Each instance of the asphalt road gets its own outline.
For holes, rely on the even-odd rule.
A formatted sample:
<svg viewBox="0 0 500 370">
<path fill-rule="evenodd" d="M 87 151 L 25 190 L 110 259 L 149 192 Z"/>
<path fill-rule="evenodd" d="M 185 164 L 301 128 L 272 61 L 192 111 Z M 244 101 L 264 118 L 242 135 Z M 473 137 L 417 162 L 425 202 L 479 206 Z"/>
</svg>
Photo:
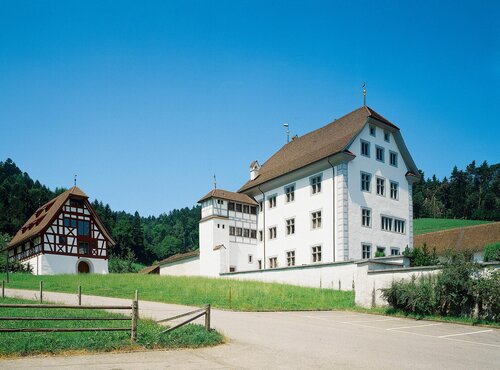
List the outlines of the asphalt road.
<svg viewBox="0 0 500 370">
<path fill-rule="evenodd" d="M 319 312 L 253 313 L 212 310 L 212 325 L 228 337 L 228 343 L 217 347 L 193 350 L 157 351 L 146 351 L 126 353 L 67 356 L 34 357 L 0 361 L 0 369 L 48 368 L 63 369 L 200 369 L 226 369 L 285 368 L 308 369 L 312 368 L 365 369 L 500 369 L 500 330 L 481 327 L 422 321 L 340 311 Z M 160 319 L 190 310 L 192 307 L 140 301 L 140 316 Z M 131 301 L 112 298 L 83 296 L 83 304 L 123 304 Z M 72 294 L 47 293 L 43 294 L 47 300 L 75 304 L 76 296 Z M 7 295 L 33 298 L 36 292 L 13 290 L 7 290 Z"/>
</svg>

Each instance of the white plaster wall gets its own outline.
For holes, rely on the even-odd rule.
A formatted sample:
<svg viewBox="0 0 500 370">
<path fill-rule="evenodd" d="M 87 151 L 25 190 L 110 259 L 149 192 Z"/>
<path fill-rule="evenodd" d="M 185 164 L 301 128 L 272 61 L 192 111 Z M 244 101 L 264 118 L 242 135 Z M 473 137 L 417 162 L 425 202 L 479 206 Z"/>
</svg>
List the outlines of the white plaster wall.
<svg viewBox="0 0 500 370">
<path fill-rule="evenodd" d="M 78 274 L 77 266 L 77 262 L 81 260 L 86 261 L 91 267 L 91 273 L 104 274 L 108 274 L 108 260 L 92 258 L 79 258 L 75 256 L 71 256 L 50 254 L 43 254 L 32 258 L 24 262 L 26 264 L 30 264 L 33 268 L 33 274 L 38 275 L 72 274 Z"/>
<path fill-rule="evenodd" d="M 192 258 L 174 262 L 167 265 L 160 266 L 160 270 L 159 275 L 185 276 L 196 276 L 200 275 L 200 259 L 201 258 L 197 257 Z"/>
<path fill-rule="evenodd" d="M 306 287 L 322 288 L 339 290 L 352 290 L 354 280 L 356 273 L 356 264 L 352 262 L 346 263 L 332 263 L 312 266 L 312 267 L 301 266 L 262 270 L 258 270 L 247 272 L 221 274 L 221 277 L 240 280 L 247 280 L 288 284 Z"/>
<path fill-rule="evenodd" d="M 376 137 L 371 136 L 369 132 L 369 125 L 367 124 L 348 149 L 357 157 L 348 163 L 349 191 L 349 259 L 362 259 L 362 243 L 372 244 L 372 259 L 374 256 L 377 246 L 386 247 L 386 256 L 390 254 L 390 247 L 399 248 L 402 254 L 407 245 L 411 245 L 410 240 L 411 221 L 409 217 L 410 206 L 409 201 L 409 185 L 405 175 L 408 170 L 391 133 L 389 143 L 384 140 L 384 130 L 376 126 Z M 405 233 L 401 234 L 381 230 L 381 215 L 391 216 L 396 218 L 405 220 Z M 370 228 L 361 226 L 361 207 L 371 208 L 372 212 L 372 224 Z M 371 193 L 361 191 L 361 172 L 371 173 Z M 385 196 L 376 195 L 376 176 L 385 178 Z M 399 200 L 390 199 L 390 180 L 399 182 Z M 361 139 L 370 142 L 370 158 L 361 155 Z M 376 160 L 376 149 L 375 144 L 385 148 L 385 163 Z M 398 152 L 398 167 L 391 166 L 389 160 L 389 151 Z"/>
<path fill-rule="evenodd" d="M 269 267 L 269 257 L 278 257 L 278 267 L 287 267 L 286 252 L 295 250 L 295 262 L 297 266 L 312 264 L 312 246 L 322 245 L 322 262 L 334 262 L 333 239 L 333 180 L 332 169 L 325 160 L 321 164 L 308 166 L 308 167 L 284 178 L 275 183 L 270 189 L 265 191 L 265 228 L 263 211 L 259 213 L 258 222 L 258 229 L 264 232 L 266 255 L 265 267 Z M 322 227 L 318 229 L 312 229 L 311 213 L 318 210 L 322 211 Z M 312 194 L 310 178 L 318 175 L 322 176 L 321 193 Z M 285 187 L 295 184 L 295 198 L 293 202 L 286 202 Z M 286 220 L 290 218 L 295 218 L 295 235 L 286 235 Z M 264 243 L 257 238 L 257 259 L 264 259 Z M 269 227 L 277 226 L 277 239 L 269 239 Z M 277 195 L 276 207 L 269 208 L 268 196 Z M 255 199 L 260 202 L 263 198 L 262 194 L 256 194 Z"/>
<path fill-rule="evenodd" d="M 221 261 L 220 250 L 214 250 L 214 246 L 223 245 L 227 248 L 229 244 L 229 237 L 228 232 L 227 219 L 217 218 L 213 218 L 199 223 L 200 258 L 200 265 L 199 274 L 203 276 L 218 276 L 221 271 L 221 268 L 228 268 L 229 261 Z M 226 228 L 222 229 L 221 227 L 217 228 L 217 224 L 224 224 Z"/>
</svg>

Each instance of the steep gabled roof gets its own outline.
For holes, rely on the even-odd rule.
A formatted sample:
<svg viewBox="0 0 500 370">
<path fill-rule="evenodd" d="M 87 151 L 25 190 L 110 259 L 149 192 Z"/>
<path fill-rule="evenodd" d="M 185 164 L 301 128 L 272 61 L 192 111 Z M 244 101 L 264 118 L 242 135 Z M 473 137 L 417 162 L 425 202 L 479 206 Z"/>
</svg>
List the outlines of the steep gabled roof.
<svg viewBox="0 0 500 370">
<path fill-rule="evenodd" d="M 257 203 L 254 199 L 249 196 L 245 194 L 232 192 L 220 189 L 214 189 L 207 194 L 198 201 L 199 204 L 205 200 L 215 197 L 216 198 L 227 200 L 244 203 L 246 204 L 257 205 Z"/>
<path fill-rule="evenodd" d="M 4 248 L 6 249 L 26 241 L 38 235 L 46 230 L 51 224 L 58 214 L 61 208 L 70 197 L 84 199 L 89 210 L 100 227 L 104 235 L 111 245 L 114 245 L 115 243 L 110 234 L 100 220 L 88 201 L 88 197 L 81 189 L 75 186 L 64 192 L 37 209 L 34 213 L 16 234 L 9 244 Z"/>
<path fill-rule="evenodd" d="M 387 125 L 393 129 L 399 131 L 398 127 L 369 107 L 363 106 L 334 121 L 327 125 L 311 132 L 301 137 L 294 138 L 293 140 L 285 145 L 265 162 L 260 169 L 259 174 L 254 180 L 247 181 L 238 191 L 242 192 L 293 171 L 335 154 L 345 151 L 350 144 L 363 128 L 369 117 Z"/>
<path fill-rule="evenodd" d="M 176 254 L 172 256 L 157 263 L 160 266 L 166 264 L 191 258 L 198 257 L 200 253 L 199 250 L 196 250 L 192 251 L 180 254 Z"/>
</svg>

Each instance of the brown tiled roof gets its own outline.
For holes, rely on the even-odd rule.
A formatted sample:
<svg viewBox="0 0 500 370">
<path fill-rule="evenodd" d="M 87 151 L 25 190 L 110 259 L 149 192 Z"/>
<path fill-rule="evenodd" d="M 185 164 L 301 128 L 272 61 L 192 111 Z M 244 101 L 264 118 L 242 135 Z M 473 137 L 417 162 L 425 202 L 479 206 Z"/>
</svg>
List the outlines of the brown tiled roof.
<svg viewBox="0 0 500 370">
<path fill-rule="evenodd" d="M 138 273 L 143 274 L 155 274 L 159 273 L 159 266 L 158 264 L 154 264 L 154 265 L 149 266 L 145 268 L 138 272 Z"/>
<path fill-rule="evenodd" d="M 285 145 L 262 165 L 259 172 L 259 176 L 243 185 L 238 191 L 241 192 L 300 168 L 345 150 L 362 129 L 369 117 L 373 118 L 386 124 L 399 131 L 399 128 L 367 106 L 363 106 L 340 118 L 323 127 L 295 139 Z"/>
<path fill-rule="evenodd" d="M 105 227 L 100 221 L 88 201 L 88 197 L 79 187 L 75 186 L 66 191 L 37 209 L 34 213 L 16 234 L 10 242 L 5 248 L 6 249 L 28 240 L 36 236 L 45 230 L 50 225 L 57 215 L 62 207 L 70 197 L 77 197 L 82 198 L 87 201 L 87 206 L 100 226 L 111 245 L 116 244 Z"/>
<path fill-rule="evenodd" d="M 500 242 L 500 222 L 495 222 L 481 225 L 458 228 L 434 232 L 414 236 L 414 246 L 423 247 L 424 241 L 431 251 L 435 247 L 437 255 L 445 255 L 447 250 L 462 251 L 469 250 L 467 251 L 478 252 L 484 250 L 485 245 L 496 242 Z"/>
<path fill-rule="evenodd" d="M 199 256 L 199 250 L 194 250 L 196 251 L 193 251 L 181 254 L 176 254 L 170 257 L 159 262 L 158 261 L 158 265 L 161 265 L 170 263 L 182 260 Z"/>
<path fill-rule="evenodd" d="M 233 201 L 248 204 L 257 205 L 257 202 L 251 197 L 245 194 L 232 192 L 220 189 L 214 189 L 206 195 L 199 200 L 198 203 L 213 197 L 221 199 Z"/>
</svg>

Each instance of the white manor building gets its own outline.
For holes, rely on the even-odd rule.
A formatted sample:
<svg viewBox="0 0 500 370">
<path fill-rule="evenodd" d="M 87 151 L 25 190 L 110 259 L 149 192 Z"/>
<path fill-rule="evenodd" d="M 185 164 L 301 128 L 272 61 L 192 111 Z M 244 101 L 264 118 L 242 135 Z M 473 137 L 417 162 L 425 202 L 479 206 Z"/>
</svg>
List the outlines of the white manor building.
<svg viewBox="0 0 500 370">
<path fill-rule="evenodd" d="M 419 180 L 418 170 L 403 140 L 399 128 L 366 105 L 325 126 L 300 137 L 296 136 L 262 165 L 255 161 L 250 165 L 250 178 L 237 192 L 215 189 L 200 199 L 202 211 L 199 227 L 199 257 L 189 254 L 184 267 L 182 255 L 160 264 L 160 274 L 174 274 L 216 276 L 227 273 L 289 268 L 296 266 L 323 266 L 327 264 L 368 259 L 381 256 L 399 255 L 407 247 L 412 247 L 413 235 L 412 185 Z"/>
</svg>

